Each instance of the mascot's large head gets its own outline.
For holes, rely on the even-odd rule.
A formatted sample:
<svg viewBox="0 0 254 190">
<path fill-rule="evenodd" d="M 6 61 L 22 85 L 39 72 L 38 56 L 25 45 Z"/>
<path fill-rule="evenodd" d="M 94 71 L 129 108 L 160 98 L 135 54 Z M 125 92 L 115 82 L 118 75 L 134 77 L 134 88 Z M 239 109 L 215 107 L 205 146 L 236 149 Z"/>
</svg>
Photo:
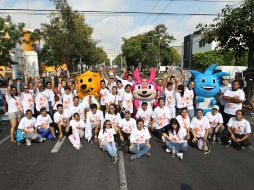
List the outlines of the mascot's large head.
<svg viewBox="0 0 254 190">
<path fill-rule="evenodd" d="M 136 69 L 133 74 L 133 75 L 136 80 L 136 81 L 133 85 L 133 94 L 136 99 L 145 100 L 153 100 L 156 96 L 156 85 L 154 81 L 155 75 L 156 77 L 156 72 L 154 68 L 151 68 L 151 71 L 149 79 L 143 79 L 140 77 L 140 73 L 138 68 L 136 68 Z"/>
<path fill-rule="evenodd" d="M 229 76 L 229 74 L 224 72 L 220 72 L 214 73 L 214 71 L 217 66 L 217 64 L 213 64 L 206 69 L 204 73 L 200 73 L 200 72 L 195 70 L 191 70 L 191 72 L 195 79 L 196 84 L 194 90 L 197 96 L 208 97 L 212 97 L 219 93 L 220 87 L 220 77 L 225 76 Z"/>
<path fill-rule="evenodd" d="M 97 73 L 91 72 L 92 71 L 87 71 L 81 75 L 76 77 L 77 81 L 78 95 L 79 97 L 83 99 L 85 95 L 93 95 L 97 98 L 99 96 L 100 88 L 100 81 L 102 80 L 101 76 Z"/>
</svg>

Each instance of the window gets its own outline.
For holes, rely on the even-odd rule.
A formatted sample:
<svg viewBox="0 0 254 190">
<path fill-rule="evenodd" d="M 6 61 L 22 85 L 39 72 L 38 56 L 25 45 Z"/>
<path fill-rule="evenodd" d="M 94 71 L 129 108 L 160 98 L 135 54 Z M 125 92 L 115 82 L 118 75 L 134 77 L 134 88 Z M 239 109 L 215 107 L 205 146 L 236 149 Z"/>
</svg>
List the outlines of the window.
<svg viewBox="0 0 254 190">
<path fill-rule="evenodd" d="M 204 40 L 200 40 L 199 42 L 199 46 L 200 48 L 205 46 L 205 41 Z"/>
</svg>

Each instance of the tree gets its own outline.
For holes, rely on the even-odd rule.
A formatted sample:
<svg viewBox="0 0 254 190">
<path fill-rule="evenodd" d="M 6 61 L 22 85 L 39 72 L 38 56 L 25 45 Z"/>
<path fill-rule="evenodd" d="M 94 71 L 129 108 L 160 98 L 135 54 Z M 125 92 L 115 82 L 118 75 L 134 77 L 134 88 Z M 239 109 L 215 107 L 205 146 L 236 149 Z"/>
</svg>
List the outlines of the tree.
<svg viewBox="0 0 254 190">
<path fill-rule="evenodd" d="M 203 32 L 204 36 L 204 40 L 209 43 L 215 40 L 218 42 L 218 46 L 224 50 L 233 50 L 236 57 L 240 57 L 244 56 L 246 52 L 249 52 L 248 59 L 248 63 L 250 68 L 254 69 L 254 63 L 253 65 L 254 57 L 254 0 L 245 0 L 245 2 L 238 7 L 234 8 L 231 6 L 226 6 L 218 16 L 214 19 L 214 23 L 209 25 L 205 24 L 200 24 L 196 27 Z"/>
<path fill-rule="evenodd" d="M 16 47 L 16 43 L 22 43 L 23 31 L 25 24 L 23 23 L 14 24 L 10 16 L 8 16 L 4 18 L 0 17 L 0 66 L 5 66 L 9 64 L 13 64 L 15 63 L 12 59 L 12 54 L 15 54 L 14 48 Z"/>
</svg>

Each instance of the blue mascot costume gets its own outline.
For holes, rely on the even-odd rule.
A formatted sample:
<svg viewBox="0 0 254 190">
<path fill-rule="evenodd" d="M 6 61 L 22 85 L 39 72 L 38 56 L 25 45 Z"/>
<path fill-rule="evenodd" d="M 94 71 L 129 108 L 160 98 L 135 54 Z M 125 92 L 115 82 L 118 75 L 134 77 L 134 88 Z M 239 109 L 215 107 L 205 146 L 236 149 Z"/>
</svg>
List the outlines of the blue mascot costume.
<svg viewBox="0 0 254 190">
<path fill-rule="evenodd" d="M 212 106 L 216 104 L 217 103 L 216 99 L 216 95 L 219 93 L 220 89 L 220 78 L 223 76 L 229 76 L 229 74 L 224 72 L 220 72 L 214 73 L 215 68 L 219 65 L 215 64 L 212 64 L 214 65 L 211 65 L 206 69 L 204 73 L 195 70 L 191 70 L 191 72 L 194 77 L 194 79 L 196 83 L 194 90 L 194 91 L 196 95 L 196 109 L 203 109 L 204 113 L 204 114 L 212 110 Z"/>
</svg>

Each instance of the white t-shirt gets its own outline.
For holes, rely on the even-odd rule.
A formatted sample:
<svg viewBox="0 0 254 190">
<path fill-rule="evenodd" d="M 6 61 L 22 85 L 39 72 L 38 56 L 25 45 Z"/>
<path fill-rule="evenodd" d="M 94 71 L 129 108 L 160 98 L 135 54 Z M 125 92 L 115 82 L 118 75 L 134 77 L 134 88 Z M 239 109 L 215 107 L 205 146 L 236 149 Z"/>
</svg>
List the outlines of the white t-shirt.
<svg viewBox="0 0 254 190">
<path fill-rule="evenodd" d="M 86 126 L 85 122 L 81 119 L 78 121 L 77 121 L 73 119 L 73 120 L 70 121 L 70 125 L 72 128 L 73 129 L 77 129 L 75 128 L 80 127 L 84 129 L 86 128 Z"/>
<path fill-rule="evenodd" d="M 84 109 L 90 109 L 89 98 L 90 95 L 89 95 L 85 96 L 82 102 L 82 105 Z M 92 96 L 91 101 L 92 99 L 92 104 L 95 104 L 99 107 L 100 106 L 98 102 L 94 96 L 95 95 L 91 95 Z"/>
<path fill-rule="evenodd" d="M 173 134 L 170 130 L 168 131 L 169 141 L 177 143 L 180 143 L 187 142 L 186 137 L 187 134 L 185 129 L 184 128 L 180 128 L 177 134 L 175 130 L 174 129 Z"/>
<path fill-rule="evenodd" d="M 53 102 L 54 100 L 54 93 L 51 89 L 47 89 L 47 87 L 44 91 L 46 96 L 47 96 L 48 101 L 51 102 L 49 101 Z"/>
<path fill-rule="evenodd" d="M 181 128 L 185 129 L 187 133 L 188 128 L 189 130 L 190 124 L 190 118 L 187 116 L 184 120 L 183 117 L 180 115 L 179 114 L 176 118 Z"/>
<path fill-rule="evenodd" d="M 222 85 L 220 87 L 220 101 L 221 105 L 225 105 L 225 101 L 223 99 L 224 94 L 226 91 L 231 89 L 232 87 L 232 86 L 229 82 L 228 86 Z"/>
<path fill-rule="evenodd" d="M 44 127 L 44 128 L 48 129 L 49 128 L 49 124 L 52 123 L 52 120 L 50 116 L 49 115 L 48 113 L 44 118 L 42 115 L 39 115 L 37 118 L 36 127 L 41 128 L 38 126 L 43 125 Z"/>
<path fill-rule="evenodd" d="M 208 118 L 210 125 L 211 128 L 215 128 L 215 127 L 219 125 L 217 124 L 221 124 L 223 123 L 223 119 L 221 113 L 219 113 L 219 112 L 214 115 L 213 116 L 212 112 L 207 112 L 205 116 L 206 117 Z"/>
<path fill-rule="evenodd" d="M 66 95 L 68 94 L 63 94 L 63 106 L 64 110 L 69 110 L 70 108 L 73 104 L 73 96 L 71 92 L 70 94 Z"/>
<path fill-rule="evenodd" d="M 98 138 L 101 139 L 101 143 L 103 144 L 105 142 L 113 142 L 114 140 L 114 134 L 116 134 L 116 130 L 113 128 L 109 128 L 111 129 L 105 129 L 104 133 L 102 128 L 99 133 Z"/>
<path fill-rule="evenodd" d="M 236 111 L 242 109 L 242 103 L 231 103 L 227 101 L 225 103 L 224 112 L 231 115 L 236 115 Z M 237 97 L 241 100 L 245 100 L 245 92 L 244 94 L 243 90 L 239 89 L 235 91 L 233 91 L 230 89 L 225 92 L 224 96 L 233 97 Z"/>
<path fill-rule="evenodd" d="M 94 115 L 92 112 L 93 111 L 89 111 L 87 114 L 87 121 L 86 119 L 87 125 L 92 126 L 96 126 L 100 124 L 102 125 L 100 126 L 103 126 L 104 116 L 103 117 L 103 112 L 99 110 L 98 109 Z"/>
<path fill-rule="evenodd" d="M 6 100 L 8 104 L 8 113 L 13 113 L 15 112 L 22 111 L 22 105 L 20 96 L 14 96 L 14 98 L 7 94 L 6 95 Z"/>
<path fill-rule="evenodd" d="M 123 94 L 125 91 L 124 87 L 120 88 L 122 89 L 117 88 L 118 95 L 120 100 L 122 99 Z"/>
<path fill-rule="evenodd" d="M 30 132 L 34 132 L 34 127 L 36 123 L 36 119 L 33 117 L 30 119 L 26 118 L 28 117 L 23 117 L 20 122 L 18 126 L 18 129 L 25 130 Z"/>
<path fill-rule="evenodd" d="M 136 120 L 132 118 L 129 118 L 131 119 L 127 121 L 124 117 L 123 120 L 122 118 L 119 124 L 120 127 L 123 132 L 130 134 L 134 127 L 135 129 L 136 127 Z"/>
<path fill-rule="evenodd" d="M 49 111 L 49 105 L 46 93 L 45 91 L 40 92 L 37 88 L 37 90 L 35 94 L 35 98 L 36 110 L 39 111 L 40 111 L 41 108 L 44 107 L 48 110 L 46 111 Z"/>
<path fill-rule="evenodd" d="M 81 103 L 77 106 L 73 105 L 70 107 L 68 116 L 71 117 L 75 114 L 73 113 L 78 113 L 79 114 L 81 119 L 84 120 L 85 120 L 84 109 L 82 104 Z"/>
<path fill-rule="evenodd" d="M 56 123 L 60 122 L 60 125 L 67 124 L 67 121 L 68 115 L 64 113 L 61 114 L 57 111 L 54 115 L 54 122 Z"/>
<path fill-rule="evenodd" d="M 118 105 L 119 103 L 119 95 L 118 94 L 114 95 L 111 93 L 109 94 L 108 94 L 105 100 L 105 104 L 108 106 L 113 103 L 113 104 Z"/>
<path fill-rule="evenodd" d="M 121 118 L 121 117 L 119 113 L 115 114 L 117 115 L 113 114 L 106 113 L 105 116 L 105 120 L 110 120 L 110 122 L 111 122 L 113 126 L 118 126 L 119 122 L 120 124 Z"/>
<path fill-rule="evenodd" d="M 160 129 L 167 125 L 167 123 L 168 125 L 171 118 L 171 112 L 169 108 L 165 106 L 162 108 L 160 108 L 159 106 L 154 109 L 153 116 L 152 116 L 155 120 L 155 129 Z"/>
<path fill-rule="evenodd" d="M 244 135 L 246 134 L 250 134 L 251 132 L 251 127 L 249 121 L 248 121 L 245 119 L 244 119 L 240 121 L 237 120 L 236 117 L 232 117 L 232 119 L 231 117 L 227 125 L 227 126 L 231 128 L 232 132 L 235 134 L 241 134 L 239 135 L 244 134 Z"/>
<path fill-rule="evenodd" d="M 204 137 L 205 135 L 206 129 L 210 128 L 210 126 L 209 122 L 207 118 L 203 116 L 202 119 L 197 119 L 197 117 L 194 117 L 191 122 L 190 127 L 192 130 L 194 134 L 195 132 L 196 137 Z"/>
<path fill-rule="evenodd" d="M 124 92 L 121 100 L 119 101 L 122 101 L 122 107 L 126 109 L 124 110 L 129 110 L 132 114 L 133 112 L 133 96 L 131 92 L 130 93 Z"/>
<path fill-rule="evenodd" d="M 187 109 L 190 110 L 194 109 L 193 104 L 194 94 L 193 90 L 189 90 L 189 89 L 187 86 L 184 92 L 184 95 L 187 106 Z"/>
<path fill-rule="evenodd" d="M 139 118 L 144 120 L 144 124 L 147 128 L 149 126 L 151 119 L 153 115 L 153 111 L 150 109 L 145 110 L 145 111 L 141 108 L 139 108 L 136 114 L 136 118 L 138 119 Z"/>
<path fill-rule="evenodd" d="M 33 95 L 29 92 L 30 93 L 23 93 L 25 92 L 21 93 L 21 99 L 24 113 L 26 113 L 26 112 L 29 108 L 34 114 L 34 99 Z"/>
<path fill-rule="evenodd" d="M 177 92 L 175 98 L 176 96 L 176 104 L 177 108 L 182 108 L 187 107 L 187 103 L 185 97 L 185 95 L 181 96 L 180 93 Z"/>
<path fill-rule="evenodd" d="M 104 106 L 106 103 L 105 104 L 106 98 L 110 93 L 110 91 L 106 88 L 102 89 L 100 91 L 100 104 Z"/>
<path fill-rule="evenodd" d="M 165 88 L 165 93 L 164 91 L 165 97 L 165 106 L 173 108 L 171 107 L 175 107 L 176 104 L 175 93 L 173 90 L 173 89 L 170 91 L 166 89 Z"/>
<path fill-rule="evenodd" d="M 133 128 L 132 132 L 131 130 L 130 139 L 130 143 L 141 144 L 145 143 L 146 141 L 147 140 L 151 138 L 151 136 L 147 127 L 143 127 L 140 131 L 138 128 Z"/>
<path fill-rule="evenodd" d="M 53 106 L 53 110 L 57 111 L 55 110 L 57 110 L 57 106 L 58 104 L 62 104 L 62 101 L 60 100 L 58 101 L 55 102 L 55 100 L 52 105 Z"/>
</svg>

